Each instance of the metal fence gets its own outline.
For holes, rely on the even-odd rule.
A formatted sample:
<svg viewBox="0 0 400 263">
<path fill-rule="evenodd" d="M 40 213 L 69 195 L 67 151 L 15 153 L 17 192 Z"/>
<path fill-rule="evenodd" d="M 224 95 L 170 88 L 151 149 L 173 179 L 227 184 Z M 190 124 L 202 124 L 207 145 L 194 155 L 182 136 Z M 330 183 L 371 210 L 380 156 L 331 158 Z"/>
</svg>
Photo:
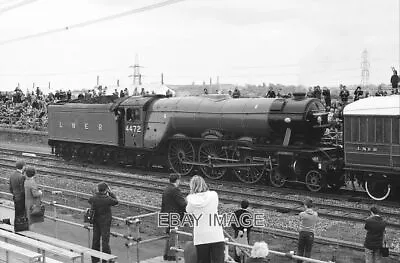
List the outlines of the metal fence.
<svg viewBox="0 0 400 263">
<path fill-rule="evenodd" d="M 126 240 L 125 246 L 127 250 L 128 260 L 130 262 L 135 262 L 133 258 L 130 260 L 129 251 L 133 246 L 136 251 L 136 262 L 140 262 L 140 250 L 141 246 L 152 242 L 169 238 L 169 235 L 162 235 L 151 238 L 143 239 L 141 234 L 140 227 L 141 223 L 144 218 L 151 217 L 158 214 L 158 212 L 152 212 L 123 218 L 113 216 L 113 219 L 122 222 L 126 225 L 127 229 L 125 234 L 111 231 L 111 235 Z M 54 221 L 56 225 L 54 232 L 55 237 L 58 237 L 58 224 L 61 223 L 72 225 L 86 230 L 88 238 L 88 247 L 91 247 L 91 234 L 93 227 L 88 224 L 83 224 L 59 218 L 57 209 L 65 209 L 83 214 L 87 210 L 59 204 L 55 201 L 42 201 L 48 206 L 52 207 L 53 213 L 52 215 L 46 214 L 45 217 L 50 220 Z M 298 260 L 303 260 L 304 262 L 323 263 L 328 263 L 332 261 L 323 261 L 309 258 L 301 257 L 289 252 L 287 253 L 271 250 L 268 253 L 278 256 Z M 252 246 L 232 242 L 227 238 L 225 241 L 225 262 L 235 262 L 229 255 L 229 247 L 239 247 L 244 250 L 251 250 Z M 191 233 L 180 231 L 176 228 L 171 231 L 170 235 L 175 235 L 175 244 L 171 249 L 177 252 L 176 261 L 178 263 L 178 253 L 184 252 L 182 248 L 179 247 L 179 236 L 187 236 L 192 237 Z M 58 190 L 50 192 L 54 198 L 62 193 Z M 0 192 L 0 194 L 9 198 L 13 198 L 10 193 Z M 13 209 L 13 207 L 6 206 L 2 203 L 1 205 L 11 209 Z"/>
</svg>

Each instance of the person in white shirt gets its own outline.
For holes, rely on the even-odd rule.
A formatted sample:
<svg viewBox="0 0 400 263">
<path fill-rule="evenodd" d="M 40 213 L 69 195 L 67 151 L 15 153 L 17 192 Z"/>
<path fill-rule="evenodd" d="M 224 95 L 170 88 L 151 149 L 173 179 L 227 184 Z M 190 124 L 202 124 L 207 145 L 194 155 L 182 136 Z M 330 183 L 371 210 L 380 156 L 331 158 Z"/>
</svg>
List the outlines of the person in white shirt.
<svg viewBox="0 0 400 263">
<path fill-rule="evenodd" d="M 214 191 L 210 191 L 207 185 L 202 177 L 195 175 L 190 182 L 190 193 L 187 197 L 187 205 L 186 212 L 192 214 L 194 218 L 193 223 L 193 239 L 197 254 L 197 263 L 224 263 L 224 239 L 223 228 L 217 219 L 218 215 L 218 194 Z"/>
</svg>

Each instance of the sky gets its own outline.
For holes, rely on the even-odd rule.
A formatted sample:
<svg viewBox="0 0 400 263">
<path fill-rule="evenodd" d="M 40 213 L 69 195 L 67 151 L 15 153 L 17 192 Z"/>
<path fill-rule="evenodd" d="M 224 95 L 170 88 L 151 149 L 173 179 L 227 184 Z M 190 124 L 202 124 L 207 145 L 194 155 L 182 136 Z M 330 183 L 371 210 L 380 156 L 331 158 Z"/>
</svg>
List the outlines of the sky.
<svg viewBox="0 0 400 263">
<path fill-rule="evenodd" d="M 362 52 L 366 49 L 369 65 L 369 84 L 390 83 L 391 67 L 399 68 L 399 34 L 400 30 L 399 15 L 399 0 L 300 0 L 192 0 L 170 1 L 166 6 L 124 16 L 115 19 L 80 27 L 73 26 L 90 20 L 97 19 L 163 2 L 163 0 L 0 0 L 0 90 L 13 90 L 19 82 L 23 90 L 38 86 L 45 90 L 51 82 L 51 89 L 86 89 L 95 87 L 98 75 L 101 85 L 115 85 L 118 79 L 121 86 L 132 84 L 132 79 L 128 77 L 134 70 L 128 66 L 134 65 L 137 55 L 143 83 L 160 82 L 162 72 L 166 84 L 183 84 L 216 82 L 242 85 L 247 84 L 277 83 L 289 85 L 321 86 L 358 85 L 361 81 Z M 10 40 L 61 28 L 59 32 L 17 41 Z"/>
</svg>

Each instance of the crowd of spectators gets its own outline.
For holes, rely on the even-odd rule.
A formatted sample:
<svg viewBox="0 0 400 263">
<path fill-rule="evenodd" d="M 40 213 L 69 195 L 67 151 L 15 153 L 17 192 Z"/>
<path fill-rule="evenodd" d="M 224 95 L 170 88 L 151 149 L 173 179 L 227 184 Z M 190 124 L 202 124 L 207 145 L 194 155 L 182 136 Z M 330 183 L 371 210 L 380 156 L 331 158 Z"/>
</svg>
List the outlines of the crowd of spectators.
<svg viewBox="0 0 400 263">
<path fill-rule="evenodd" d="M 34 130 L 47 130 L 47 105 L 55 99 L 54 94 L 45 95 L 38 87 L 34 93 L 34 91 L 25 93 L 18 87 L 12 92 L 0 92 L 0 127 L 10 127 L 19 129 Z M 61 96 L 58 93 L 57 96 Z"/>
<path fill-rule="evenodd" d="M 58 90 L 54 93 L 44 94 L 38 86 L 35 91 L 25 93 L 18 87 L 12 92 L 0 92 L 0 127 L 10 127 L 19 129 L 36 130 L 46 130 L 48 121 L 47 116 L 47 105 L 54 102 L 61 101 L 72 101 L 72 94 L 71 90 L 66 91 Z M 328 121 L 332 124 L 331 128 L 327 130 L 327 134 L 337 133 L 341 131 L 343 120 L 343 109 L 351 100 L 356 101 L 360 99 L 370 97 L 369 91 L 363 91 L 361 87 L 356 88 L 352 96 L 346 86 L 340 85 L 339 99 L 331 99 L 331 91 L 326 87 L 321 88 L 320 86 L 310 87 L 307 93 L 307 97 L 316 98 L 320 100 L 328 113 Z M 105 96 L 108 87 L 99 86 L 95 88 L 78 94 L 78 101 L 89 100 Z M 391 94 L 398 94 L 398 86 L 400 79 L 396 70 L 392 67 L 393 73 L 390 80 L 392 87 Z M 291 93 L 282 95 L 279 90 L 274 90 L 271 86 L 265 96 L 265 98 L 288 98 L 293 97 Z M 111 96 L 114 98 L 122 98 L 130 95 L 128 89 L 118 91 L 116 88 Z M 230 89 L 228 93 L 232 98 L 241 98 L 241 92 L 237 86 L 232 93 Z M 136 87 L 132 95 L 140 96 L 149 95 L 150 93 L 142 88 L 140 93 Z M 374 96 L 385 96 L 389 94 L 380 85 Z M 168 90 L 165 96 L 172 96 L 172 92 Z M 207 88 L 204 88 L 204 94 L 209 94 Z"/>
</svg>

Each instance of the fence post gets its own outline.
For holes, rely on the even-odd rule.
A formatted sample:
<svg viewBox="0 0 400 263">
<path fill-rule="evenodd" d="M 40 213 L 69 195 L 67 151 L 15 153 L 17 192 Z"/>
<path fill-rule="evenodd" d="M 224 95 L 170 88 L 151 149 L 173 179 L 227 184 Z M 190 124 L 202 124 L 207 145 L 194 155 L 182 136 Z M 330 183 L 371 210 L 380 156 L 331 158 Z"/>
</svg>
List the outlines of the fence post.
<svg viewBox="0 0 400 263">
<path fill-rule="evenodd" d="M 91 236 L 90 225 L 87 226 L 88 232 L 88 248 L 91 248 Z"/>
<path fill-rule="evenodd" d="M 226 262 L 227 262 L 229 258 L 229 245 L 226 243 L 230 240 L 227 238 L 225 238 L 225 250 L 224 257 L 225 255 L 224 260 Z"/>
<path fill-rule="evenodd" d="M 58 219 L 57 214 L 57 209 L 56 205 L 57 203 L 55 199 L 55 195 L 61 195 L 62 193 L 62 191 L 53 191 L 51 192 L 53 200 L 52 203 L 53 207 L 54 205 L 53 214 L 54 218 Z M 58 220 L 55 220 L 55 237 L 58 238 Z"/>
<path fill-rule="evenodd" d="M 174 243 L 174 247 L 177 248 L 178 248 L 179 244 L 179 239 L 178 241 L 179 236 L 178 232 L 176 231 L 178 231 L 178 227 L 174 227 L 174 233 L 172 233 L 174 236 L 175 234 Z M 176 263 L 180 262 L 179 261 L 178 255 L 178 251 L 176 249 L 175 251 L 175 257 Z M 170 234 L 171 236 L 171 231 L 170 230 Z"/>
<path fill-rule="evenodd" d="M 140 234 L 140 223 L 141 223 L 140 219 L 136 218 L 135 217 L 134 224 L 135 222 L 136 232 L 136 243 L 137 261 L 138 263 L 140 262 L 140 258 L 139 249 L 141 239 Z"/>
</svg>

